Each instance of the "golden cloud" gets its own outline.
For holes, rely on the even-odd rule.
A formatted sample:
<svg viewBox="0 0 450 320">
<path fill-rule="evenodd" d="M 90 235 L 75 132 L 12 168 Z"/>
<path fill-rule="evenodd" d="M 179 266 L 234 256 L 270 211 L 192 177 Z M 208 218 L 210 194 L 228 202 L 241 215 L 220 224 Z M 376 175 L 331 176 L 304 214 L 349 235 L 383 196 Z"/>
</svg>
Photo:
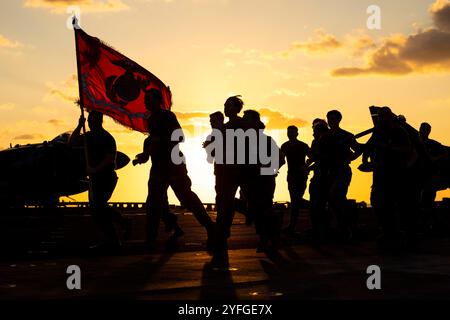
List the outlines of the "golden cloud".
<svg viewBox="0 0 450 320">
<path fill-rule="evenodd" d="M 121 0 L 26 0 L 24 3 L 24 7 L 31 8 L 41 8 L 50 10 L 53 13 L 62 14 L 66 13 L 67 8 L 72 5 L 79 6 L 83 13 L 94 12 L 116 12 L 126 10 L 130 8 Z"/>
<path fill-rule="evenodd" d="M 9 48 L 17 48 L 22 46 L 22 44 L 17 41 L 15 41 L 11 40 L 0 34 L 0 47 Z"/>
<path fill-rule="evenodd" d="M 24 134 L 17 136 L 12 139 L 14 140 L 32 140 L 41 139 L 44 137 L 40 134 Z"/>
<path fill-rule="evenodd" d="M 433 17 L 433 21 L 436 27 L 440 30 L 447 31 L 445 32 L 450 32 L 450 4 L 448 0 L 438 0 L 431 6 L 430 13 L 431 11 Z"/>
<path fill-rule="evenodd" d="M 285 130 L 288 126 L 293 125 L 299 127 L 303 127 L 309 124 L 305 120 L 297 117 L 281 113 L 272 109 L 268 108 L 263 108 L 258 110 L 260 113 L 262 119 L 267 119 L 266 126 L 269 129 L 276 129 Z"/>
<path fill-rule="evenodd" d="M 55 126 L 61 126 L 65 123 L 63 122 L 65 121 L 56 119 L 51 119 L 47 121 L 49 122 L 48 123 Z"/>
<path fill-rule="evenodd" d="M 437 0 L 430 9 L 435 26 L 408 36 L 392 36 L 384 40 L 380 46 L 369 54 L 365 67 L 344 67 L 335 69 L 330 72 L 334 76 L 354 76 L 372 74 L 399 75 L 403 75 L 415 72 L 420 73 L 427 72 L 442 71 L 446 72 L 450 71 L 450 1 L 446 0 Z"/>
<path fill-rule="evenodd" d="M 343 46 L 343 45 L 334 35 L 325 33 L 323 30 L 315 30 L 315 37 L 309 39 L 305 41 L 298 41 L 293 43 L 289 49 L 281 53 L 282 57 L 288 57 L 292 54 L 298 51 L 302 51 L 308 53 L 325 53 L 339 48 Z"/>
<path fill-rule="evenodd" d="M 358 30 L 357 34 L 352 34 L 347 36 L 345 40 L 346 46 L 350 51 L 352 55 L 357 56 L 361 56 L 366 52 L 371 49 L 375 49 L 377 45 L 376 44 L 374 40 L 368 35 Z"/>
</svg>

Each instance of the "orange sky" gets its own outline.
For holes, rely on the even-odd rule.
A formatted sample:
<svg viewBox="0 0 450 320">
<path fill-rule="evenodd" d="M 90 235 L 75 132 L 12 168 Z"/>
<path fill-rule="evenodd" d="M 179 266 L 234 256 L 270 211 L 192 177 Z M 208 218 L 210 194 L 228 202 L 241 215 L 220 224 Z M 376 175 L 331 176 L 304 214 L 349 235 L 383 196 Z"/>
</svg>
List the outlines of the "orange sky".
<svg viewBox="0 0 450 320">
<path fill-rule="evenodd" d="M 337 108 L 345 115 L 341 126 L 355 134 L 372 126 L 368 106 L 373 105 L 389 105 L 396 113 L 405 115 L 410 123 L 417 128 L 423 120 L 433 124 L 432 137 L 450 146 L 448 123 L 450 115 L 450 5 L 448 0 L 376 1 L 381 10 L 381 30 L 368 30 L 366 9 L 373 2 L 357 0 L 282 1 L 234 0 L 23 0 L 3 1 L 0 5 L 0 148 L 49 139 L 76 126 L 79 112 L 72 102 L 77 96 L 76 66 L 72 31 L 66 28 L 67 5 L 79 5 L 81 9 L 81 25 L 86 32 L 100 38 L 154 73 L 172 88 L 174 100 L 173 110 L 178 114 L 184 128 L 191 133 L 184 146 L 193 188 L 204 202 L 212 202 L 214 179 L 201 145 L 208 129 L 206 114 L 223 108 L 223 101 L 232 94 L 241 94 L 248 108 L 262 110 L 270 132 L 280 144 L 286 140 L 284 129 L 290 123 L 301 125 L 300 138 L 311 143 L 310 121 L 317 117 L 324 117 L 328 110 Z M 119 171 L 119 183 L 112 201 L 145 201 L 149 165 L 138 167 L 129 166 Z M 144 136 L 107 120 L 105 126 L 115 137 L 120 150 L 132 157 L 141 151 Z M 372 175 L 355 170 L 348 197 L 368 202 Z M 288 200 L 285 167 L 278 177 L 276 200 Z M 450 196 L 447 190 L 438 196 Z M 176 202 L 172 194 L 170 202 Z"/>
</svg>

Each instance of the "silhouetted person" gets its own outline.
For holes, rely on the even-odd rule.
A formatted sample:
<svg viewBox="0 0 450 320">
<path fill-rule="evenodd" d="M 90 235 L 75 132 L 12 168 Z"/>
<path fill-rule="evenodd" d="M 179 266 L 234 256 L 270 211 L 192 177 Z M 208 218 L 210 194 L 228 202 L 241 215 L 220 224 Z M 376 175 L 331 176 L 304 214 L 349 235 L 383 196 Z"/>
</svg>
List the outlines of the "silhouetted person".
<svg viewBox="0 0 450 320">
<path fill-rule="evenodd" d="M 415 208 L 411 208 L 411 203 L 415 196 L 414 178 L 411 172 L 416 158 L 415 150 L 406 130 L 402 127 L 389 107 L 384 107 L 379 110 L 374 132 L 366 145 L 366 152 L 372 160 L 373 172 L 373 182 L 371 196 L 371 203 L 379 219 L 384 234 L 380 239 L 380 246 L 397 250 L 403 247 L 402 231 L 406 231 L 408 241 L 415 241 Z M 367 155 L 362 160 L 367 161 Z"/>
<path fill-rule="evenodd" d="M 180 227 L 178 223 L 178 217 L 170 210 L 167 193 L 166 193 L 163 205 L 162 216 L 161 214 L 161 219 L 165 225 L 165 231 L 168 232 L 172 232 L 172 233 L 169 239 L 173 241 L 180 237 L 184 235 L 183 231 Z M 150 137 L 147 137 L 144 142 L 144 149 L 142 153 L 138 154 L 132 163 L 135 167 L 138 164 L 142 164 L 146 163 L 149 159 L 151 152 L 151 141 Z M 148 202 L 146 205 L 148 209 Z"/>
<path fill-rule="evenodd" d="M 328 196 L 328 181 L 327 183 L 328 171 L 327 160 L 321 150 L 321 145 L 326 147 L 326 142 L 329 130 L 328 126 L 325 120 L 321 119 L 315 119 L 312 125 L 314 138 L 311 145 L 311 157 L 306 161 L 309 166 L 309 170 L 313 170 L 313 176 L 311 179 L 309 187 L 310 201 L 310 213 L 313 232 L 313 237 L 315 241 L 324 241 L 329 236 L 330 218 L 329 213 L 326 209 Z"/>
<path fill-rule="evenodd" d="M 220 200 L 220 205 L 218 209 L 216 223 L 216 245 L 212 263 L 216 265 L 226 265 L 227 247 L 227 240 L 230 236 L 230 232 L 235 211 L 234 204 L 235 196 L 238 188 L 244 186 L 245 180 L 243 175 L 245 166 L 241 164 L 237 164 L 237 152 L 245 152 L 245 150 L 239 150 L 236 142 L 233 149 L 228 151 L 226 147 L 227 143 L 225 134 L 223 141 L 224 146 L 223 159 L 223 178 L 221 186 L 221 194 L 218 196 Z M 224 112 L 229 121 L 224 126 L 225 131 L 230 130 L 241 130 L 245 129 L 245 125 L 242 119 L 239 115 L 242 109 L 244 104 L 240 96 L 233 96 L 228 98 L 224 104 Z M 228 152 L 234 152 L 234 160 L 229 163 L 226 162 Z"/>
<path fill-rule="evenodd" d="M 108 201 L 112 195 L 118 180 L 115 170 L 116 152 L 116 142 L 112 135 L 103 128 L 103 114 L 96 111 L 90 111 L 88 118 L 88 123 L 90 130 L 83 137 L 80 133 L 85 121 L 84 117 L 80 117 L 78 126 L 74 130 L 69 139 L 69 144 L 74 145 L 82 145 L 82 139 L 86 138 L 87 156 L 87 171 L 90 181 L 89 199 L 92 216 L 96 225 L 105 235 L 107 239 L 105 243 L 101 243 L 90 248 L 97 249 L 114 250 L 119 249 L 121 245 L 121 241 L 114 226 L 114 222 L 118 223 L 123 229 L 124 233 L 124 238 L 129 238 L 131 230 L 131 220 L 123 217 L 120 212 L 113 208 L 108 206 Z"/>
<path fill-rule="evenodd" d="M 215 188 L 216 194 L 215 201 L 216 207 L 216 211 L 219 211 L 220 203 L 221 201 L 220 196 L 222 193 L 221 187 L 222 188 L 224 170 L 223 169 L 223 163 L 218 163 L 214 161 Z M 222 133 L 222 138 L 224 134 L 224 116 L 222 112 L 218 111 L 210 114 L 210 125 L 213 130 L 217 130 Z M 214 141 L 213 134 L 210 134 L 203 143 L 203 148 L 208 147 Z M 211 150 L 211 158 L 215 158 L 215 150 Z"/>
<path fill-rule="evenodd" d="M 256 165 L 249 162 L 246 166 L 245 181 L 246 194 L 248 199 L 248 214 L 253 217 L 256 231 L 259 237 L 257 252 L 263 252 L 272 253 L 277 250 L 279 243 L 279 235 L 281 227 L 281 223 L 273 211 L 273 200 L 276 184 L 276 178 L 279 168 L 285 163 L 284 158 L 274 140 L 263 132 L 265 125 L 261 122 L 259 113 L 254 110 L 245 110 L 243 119 L 248 129 L 256 131 L 257 136 L 257 140 L 255 151 L 257 155 L 260 155 L 260 149 L 263 144 L 267 145 L 268 155 L 275 161 L 274 157 L 278 157 L 278 166 L 271 167 L 271 174 L 262 174 L 261 170 L 263 167 L 269 168 L 270 164 L 263 164 L 259 156 Z M 250 147 L 246 152 L 251 152 Z"/>
<path fill-rule="evenodd" d="M 351 240 L 354 235 L 353 228 L 347 206 L 347 194 L 352 176 L 352 172 L 350 166 L 351 161 L 357 159 L 362 153 L 362 147 L 356 140 L 353 134 L 340 128 L 340 123 L 342 119 L 341 113 L 335 109 L 327 113 L 327 120 L 330 130 L 327 134 L 327 144 L 320 152 L 325 152 L 326 164 L 328 172 L 328 202 L 330 210 L 334 213 L 337 219 L 340 231 L 342 236 L 345 241 Z"/>
<path fill-rule="evenodd" d="M 182 134 L 180 125 L 174 113 L 168 110 L 162 109 L 163 98 L 161 92 L 156 89 L 151 89 L 146 91 L 145 96 L 145 105 L 151 114 L 148 120 L 148 128 L 150 136 L 150 144 L 151 148 L 148 152 L 151 158 L 152 164 L 148 186 L 149 190 L 147 201 L 147 243 L 151 249 L 153 249 L 157 238 L 159 223 L 167 203 L 167 191 L 169 186 L 171 187 L 183 207 L 191 211 L 200 224 L 205 227 L 208 236 L 207 243 L 207 250 L 212 251 L 214 231 L 214 223 L 207 213 L 202 203 L 198 197 L 191 189 L 191 181 L 187 173 L 187 169 L 184 161 L 177 165 L 176 161 L 185 158 L 178 148 L 179 141 L 172 141 L 172 135 L 176 129 Z M 172 156 L 178 156 L 177 159 L 172 159 Z"/>
<path fill-rule="evenodd" d="M 446 165 L 444 160 L 448 158 L 447 148 L 440 143 L 434 140 L 429 138 L 431 131 L 431 125 L 425 122 L 421 124 L 419 132 L 420 138 L 425 154 L 425 166 L 426 173 L 425 178 L 421 185 L 420 203 L 426 214 L 426 218 L 431 220 L 430 225 L 432 228 L 437 222 L 437 218 L 433 214 L 433 210 L 435 203 L 436 194 L 440 184 L 443 168 Z"/>
<path fill-rule="evenodd" d="M 299 216 L 300 208 L 306 188 L 308 176 L 309 172 L 306 165 L 306 157 L 310 158 L 310 149 L 307 144 L 297 139 L 298 135 L 298 128 L 295 126 L 289 126 L 287 129 L 287 135 L 290 140 L 281 145 L 282 152 L 286 158 L 288 167 L 287 179 L 291 202 L 291 209 L 289 225 L 284 231 L 291 234 L 296 231 L 295 230 Z"/>
</svg>

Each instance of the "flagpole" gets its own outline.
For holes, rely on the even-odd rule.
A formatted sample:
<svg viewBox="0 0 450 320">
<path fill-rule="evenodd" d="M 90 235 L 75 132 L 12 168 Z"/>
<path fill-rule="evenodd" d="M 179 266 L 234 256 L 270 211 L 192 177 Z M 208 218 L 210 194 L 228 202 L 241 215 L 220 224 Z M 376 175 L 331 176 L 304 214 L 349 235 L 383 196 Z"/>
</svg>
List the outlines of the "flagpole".
<svg viewBox="0 0 450 320">
<path fill-rule="evenodd" d="M 85 119 L 84 112 L 84 104 L 82 90 L 81 71 L 81 67 L 79 53 L 79 47 L 77 39 L 78 20 L 74 14 L 72 21 L 72 24 L 74 32 L 75 40 L 76 57 L 77 61 L 77 75 L 79 91 L 79 104 L 82 118 Z M 83 121 L 82 129 L 83 143 L 85 158 L 86 164 L 86 168 L 90 167 L 89 166 L 89 155 L 87 146 L 85 122 Z M 90 201 L 93 195 L 92 184 L 91 178 L 88 172 L 87 177 L 88 177 L 89 195 L 90 195 L 89 199 Z"/>
</svg>

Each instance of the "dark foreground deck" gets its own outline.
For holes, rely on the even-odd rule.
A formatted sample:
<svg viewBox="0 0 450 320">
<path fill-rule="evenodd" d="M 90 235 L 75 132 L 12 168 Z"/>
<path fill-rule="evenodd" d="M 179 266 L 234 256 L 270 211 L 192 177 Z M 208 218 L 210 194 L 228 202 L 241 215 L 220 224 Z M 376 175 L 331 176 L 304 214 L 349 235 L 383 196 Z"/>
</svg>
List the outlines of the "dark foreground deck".
<svg viewBox="0 0 450 320">
<path fill-rule="evenodd" d="M 333 244 L 315 245 L 305 240 L 285 239 L 286 244 L 274 258 L 255 252 L 256 240 L 253 228 L 245 226 L 243 216 L 237 215 L 233 228 L 229 254 L 231 267 L 227 270 L 210 269 L 208 265 L 210 258 L 204 251 L 206 234 L 189 213 L 180 214 L 180 222 L 187 235 L 180 239 L 176 248 L 167 249 L 164 244 L 167 235 L 161 232 L 161 242 L 156 253 L 147 253 L 143 245 L 144 214 L 138 210 L 126 212 L 133 220 L 133 238 L 125 246 L 123 254 L 115 256 L 95 256 L 87 252 L 86 247 L 99 238 L 86 212 L 67 212 L 61 215 L 31 216 L 27 215 L 3 216 L 1 224 L 0 291 L 0 300 L 125 298 L 159 300 L 191 300 L 238 299 L 242 300 L 321 299 L 450 299 L 450 240 L 447 236 L 434 237 L 424 236 L 419 250 L 401 255 L 386 255 L 379 252 L 374 239 L 375 231 L 371 226 L 372 217 L 367 211 L 359 223 L 363 232 L 362 242 L 357 245 L 343 245 Z M 67 290 L 66 281 L 69 276 L 66 272 L 69 265 L 78 265 L 81 270 L 81 290 Z M 369 276 L 366 271 L 369 265 L 378 265 L 381 270 L 381 290 L 368 290 L 366 283 Z M 308 225 L 305 213 L 300 224 Z"/>
</svg>

